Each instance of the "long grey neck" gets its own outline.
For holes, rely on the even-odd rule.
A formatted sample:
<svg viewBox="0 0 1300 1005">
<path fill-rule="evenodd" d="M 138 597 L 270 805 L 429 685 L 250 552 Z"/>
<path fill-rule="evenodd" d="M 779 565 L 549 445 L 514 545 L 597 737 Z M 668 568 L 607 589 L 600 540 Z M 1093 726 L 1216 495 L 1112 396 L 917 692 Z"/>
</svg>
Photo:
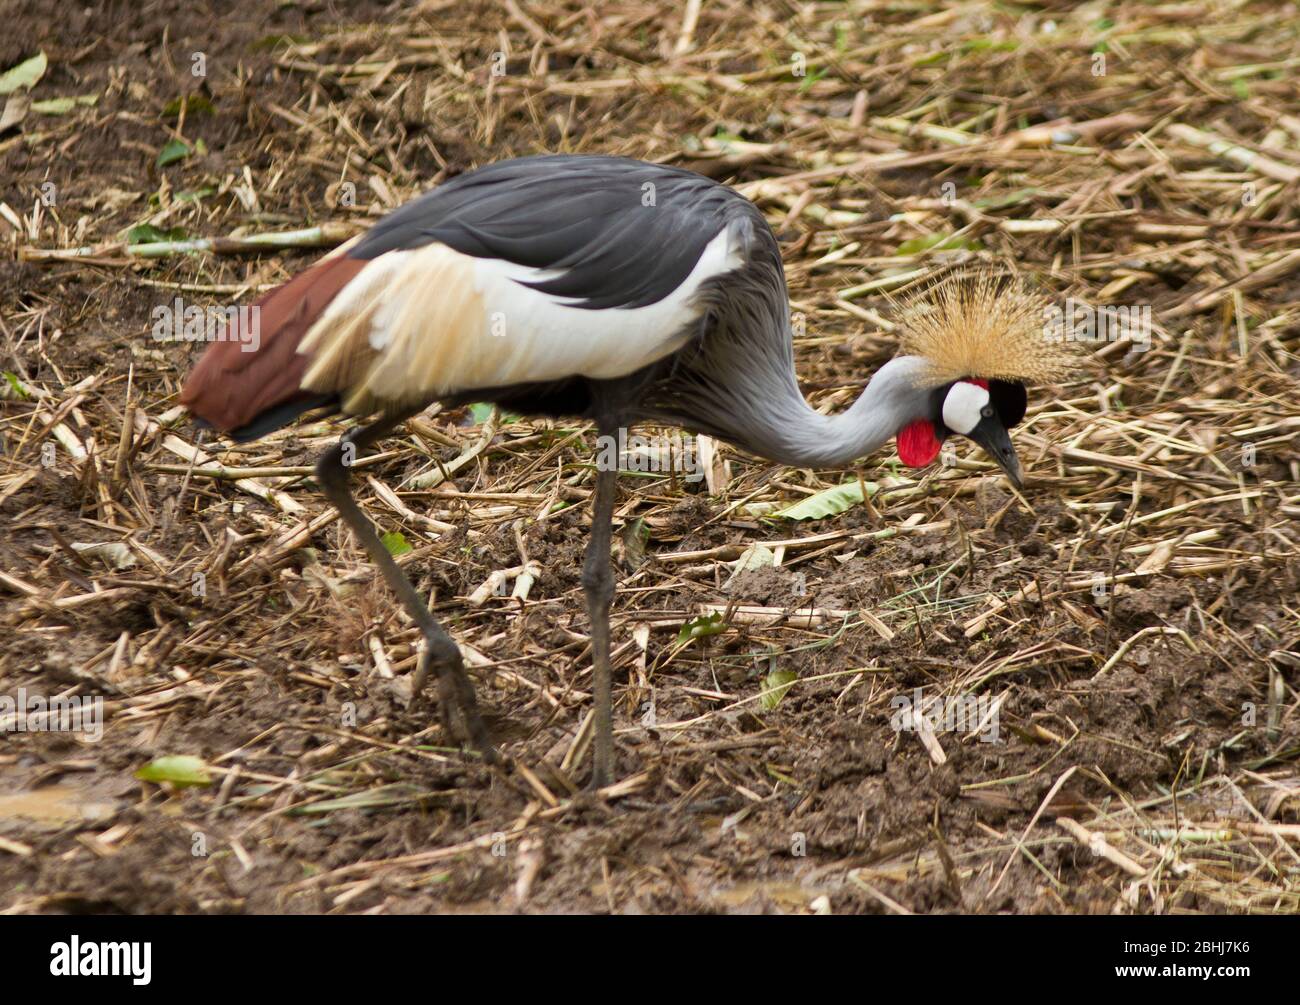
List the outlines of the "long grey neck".
<svg viewBox="0 0 1300 1005">
<path fill-rule="evenodd" d="M 809 406 L 792 378 L 778 393 L 744 416 L 745 446 L 772 461 L 802 467 L 841 467 L 873 452 L 910 423 L 927 416 L 928 398 L 920 378 L 925 362 L 920 357 L 900 356 L 888 361 L 874 375 L 855 403 L 839 414 L 822 415 Z"/>
<path fill-rule="evenodd" d="M 799 389 L 795 371 L 789 308 L 779 249 L 765 226 L 755 228 L 753 239 L 760 246 L 746 267 L 711 283 L 702 300 L 708 310 L 702 336 L 667 360 L 650 388 L 637 390 L 633 413 L 640 418 L 677 424 L 727 440 L 775 462 L 804 467 L 841 467 L 870 454 L 912 422 L 925 417 L 931 403 L 923 373 L 928 364 L 918 356 L 900 356 L 889 361 L 876 372 L 857 400 L 841 414 L 822 415 L 809 406 Z"/>
</svg>

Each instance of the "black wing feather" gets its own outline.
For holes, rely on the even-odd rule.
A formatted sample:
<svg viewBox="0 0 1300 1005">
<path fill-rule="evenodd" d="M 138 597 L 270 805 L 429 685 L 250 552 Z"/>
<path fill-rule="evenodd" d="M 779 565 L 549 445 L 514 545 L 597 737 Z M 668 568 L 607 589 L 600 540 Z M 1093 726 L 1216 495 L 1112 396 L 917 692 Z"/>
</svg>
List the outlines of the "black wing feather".
<svg viewBox="0 0 1300 1005">
<path fill-rule="evenodd" d="M 750 234 L 767 227 L 754 205 L 731 189 L 690 171 L 617 157 L 549 155 L 498 162 L 465 174 L 408 203 L 377 223 L 348 255 L 368 260 L 389 251 L 411 249 L 437 241 L 470 256 L 497 259 L 535 268 L 565 270 L 562 276 L 526 285 L 550 295 L 570 298 L 573 306 L 591 309 L 643 307 L 668 297 L 688 277 L 709 242 L 724 228 L 743 220 Z"/>
</svg>

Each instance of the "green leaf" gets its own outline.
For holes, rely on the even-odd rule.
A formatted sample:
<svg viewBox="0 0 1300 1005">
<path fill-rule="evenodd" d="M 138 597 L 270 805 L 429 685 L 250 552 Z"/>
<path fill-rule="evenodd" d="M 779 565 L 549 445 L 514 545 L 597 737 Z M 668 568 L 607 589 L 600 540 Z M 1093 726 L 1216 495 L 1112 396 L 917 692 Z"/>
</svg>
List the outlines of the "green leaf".
<svg viewBox="0 0 1300 1005">
<path fill-rule="evenodd" d="M 182 240 L 187 236 L 185 229 L 179 226 L 163 230 L 151 224 L 146 224 L 135 225 L 127 232 L 126 239 L 130 244 L 140 244 Z"/>
<path fill-rule="evenodd" d="M 381 541 L 392 556 L 396 557 L 414 550 L 401 532 L 390 532 L 382 535 Z"/>
<path fill-rule="evenodd" d="M 781 771 L 770 763 L 765 763 L 765 768 L 769 775 L 795 788 L 799 786 L 797 779 Z"/>
<path fill-rule="evenodd" d="M 3 376 L 10 388 L 14 396 L 21 399 L 26 399 L 30 396 L 24 389 L 18 376 L 14 372 L 4 371 Z"/>
<path fill-rule="evenodd" d="M 734 565 L 731 573 L 726 582 L 727 588 L 742 573 L 759 569 L 773 567 L 775 563 L 775 552 L 762 543 L 756 543 L 746 548 Z"/>
<path fill-rule="evenodd" d="M 863 484 L 868 495 L 873 495 L 879 487 L 875 482 L 863 482 L 855 480 L 812 495 L 791 506 L 776 512 L 773 516 L 780 518 L 795 520 L 822 519 L 842 513 L 863 501 Z"/>
<path fill-rule="evenodd" d="M 186 755 L 174 755 L 157 758 L 135 772 L 135 777 L 140 780 L 157 783 L 169 783 L 179 786 L 206 786 L 211 784 L 211 777 L 206 764 L 201 757 Z"/>
<path fill-rule="evenodd" d="M 1014 51 L 1019 48 L 1019 43 L 1013 40 L 999 40 L 986 37 L 980 37 L 963 42 L 961 48 L 963 52 L 988 51 Z"/>
<path fill-rule="evenodd" d="M 56 115 L 65 115 L 74 110 L 77 104 L 74 98 L 55 98 L 32 103 L 30 107 L 32 111 L 43 114 Z"/>
<path fill-rule="evenodd" d="M 46 71 L 48 64 L 46 54 L 42 51 L 37 55 L 18 64 L 0 75 L 0 95 L 7 95 L 21 88 L 31 88 L 39 81 Z"/>
<path fill-rule="evenodd" d="M 761 695 L 760 702 L 764 710 L 772 710 L 778 705 L 798 677 L 795 672 L 787 670 L 773 670 L 764 677 L 764 690 Z"/>
<path fill-rule="evenodd" d="M 972 205 L 980 209 L 997 209 L 1019 204 L 1024 202 L 1040 193 L 1040 189 L 1034 188 L 1022 188 L 1006 194 L 972 201 Z M 971 180 L 972 185 L 979 181 L 977 177 Z"/>
<path fill-rule="evenodd" d="M 487 422 L 487 416 L 491 415 L 491 410 L 497 406 L 490 402 L 474 402 L 469 408 L 469 417 L 474 420 L 474 425 L 481 425 Z M 497 424 L 502 425 L 507 425 L 522 418 L 518 413 L 501 410 L 497 414 Z"/>
<path fill-rule="evenodd" d="M 941 50 L 932 53 L 926 54 L 913 60 L 912 65 L 917 67 L 921 67 L 936 64 L 950 59 L 951 53 Z"/>
<path fill-rule="evenodd" d="M 826 76 L 828 71 L 824 68 L 818 68 L 815 69 L 810 73 L 805 76 L 799 87 L 799 93 L 804 94 L 817 82 Z"/>
<path fill-rule="evenodd" d="M 916 254 L 928 250 L 983 250 L 983 246 L 978 240 L 956 237 L 950 235 L 934 234 L 923 237 L 911 239 L 900 244 L 894 254 L 900 256 Z"/>
<path fill-rule="evenodd" d="M 33 102 L 30 107 L 32 111 L 43 114 L 56 115 L 65 115 L 72 111 L 79 106 L 92 107 L 99 101 L 99 95 L 94 94 L 57 98 Z"/>
<path fill-rule="evenodd" d="M 677 640 L 679 644 L 684 644 L 697 639 L 704 638 L 719 634 L 725 631 L 727 626 L 723 620 L 722 612 L 714 612 L 707 615 L 701 616 L 685 623 L 680 630 Z"/>
<path fill-rule="evenodd" d="M 211 195 L 216 191 L 212 186 L 205 186 L 195 190 L 185 190 L 177 192 L 174 197 L 175 201 L 180 202 L 198 201 Z"/>
<path fill-rule="evenodd" d="M 189 145 L 178 139 L 172 139 L 163 147 L 158 156 L 156 164 L 160 168 L 189 156 L 191 152 Z"/>
<path fill-rule="evenodd" d="M 268 50 L 283 46 L 289 46 L 308 43 L 310 40 L 307 36 L 290 34 L 269 34 L 253 42 L 249 47 L 254 50 Z"/>
<path fill-rule="evenodd" d="M 492 410 L 496 406 L 492 403 L 475 403 L 468 406 L 471 417 L 475 424 L 481 424 L 486 422 Z M 504 410 L 500 410 L 498 414 L 498 425 L 506 425 L 522 418 L 519 414 Z"/>
<path fill-rule="evenodd" d="M 163 109 L 163 117 L 170 118 L 178 118 L 183 106 L 188 117 L 214 114 L 216 108 L 209 99 L 201 94 L 191 94 L 171 100 Z"/>
</svg>

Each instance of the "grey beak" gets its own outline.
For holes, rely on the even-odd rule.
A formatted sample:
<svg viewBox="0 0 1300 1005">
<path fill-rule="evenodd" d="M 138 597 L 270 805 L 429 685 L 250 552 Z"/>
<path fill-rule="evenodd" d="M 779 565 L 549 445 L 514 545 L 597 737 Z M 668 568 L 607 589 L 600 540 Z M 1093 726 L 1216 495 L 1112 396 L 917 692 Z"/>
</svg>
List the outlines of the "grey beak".
<svg viewBox="0 0 1300 1005">
<path fill-rule="evenodd" d="M 1000 466 L 1017 490 L 1023 486 L 1020 463 L 1007 431 L 998 417 L 993 415 L 981 419 L 974 429 L 968 434 L 968 438 L 976 443 Z"/>
</svg>

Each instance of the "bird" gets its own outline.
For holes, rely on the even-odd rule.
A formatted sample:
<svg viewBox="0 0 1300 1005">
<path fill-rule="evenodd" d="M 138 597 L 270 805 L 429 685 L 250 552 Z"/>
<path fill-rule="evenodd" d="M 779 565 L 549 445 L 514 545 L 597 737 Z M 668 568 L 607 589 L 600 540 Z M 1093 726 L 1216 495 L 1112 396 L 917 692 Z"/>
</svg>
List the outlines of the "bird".
<svg viewBox="0 0 1300 1005">
<path fill-rule="evenodd" d="M 947 284 L 902 310 L 900 351 L 873 373 L 857 400 L 839 414 L 819 414 L 803 397 L 796 377 L 790 304 L 779 242 L 758 207 L 733 188 L 683 168 L 615 156 L 550 154 L 498 161 L 455 176 L 387 214 L 366 231 L 269 292 L 231 320 L 232 330 L 209 345 L 183 384 L 180 400 L 198 422 L 239 442 L 254 440 L 310 412 L 362 418 L 317 460 L 314 478 L 422 633 L 424 646 L 412 681 L 414 701 L 431 673 L 437 682 L 442 725 L 492 764 L 504 763 L 483 722 L 458 646 L 433 616 L 352 496 L 347 473 L 352 459 L 434 402 L 452 408 L 485 401 L 524 416 L 586 418 L 603 440 L 640 423 L 671 425 L 719 439 L 776 464 L 821 469 L 848 466 L 895 438 L 900 462 L 914 468 L 932 464 L 948 436 L 962 436 L 981 446 L 1018 489 L 1022 470 L 1008 432 L 1026 414 L 1027 384 L 1049 377 L 1063 365 L 1061 342 L 1044 336 L 1041 300 L 1024 288 L 988 276 Z M 595 471 L 591 528 L 581 578 L 591 627 L 594 727 L 591 786 L 603 789 L 614 777 L 609 614 L 615 591 L 610 551 L 618 465 L 605 463 Z"/>
</svg>

